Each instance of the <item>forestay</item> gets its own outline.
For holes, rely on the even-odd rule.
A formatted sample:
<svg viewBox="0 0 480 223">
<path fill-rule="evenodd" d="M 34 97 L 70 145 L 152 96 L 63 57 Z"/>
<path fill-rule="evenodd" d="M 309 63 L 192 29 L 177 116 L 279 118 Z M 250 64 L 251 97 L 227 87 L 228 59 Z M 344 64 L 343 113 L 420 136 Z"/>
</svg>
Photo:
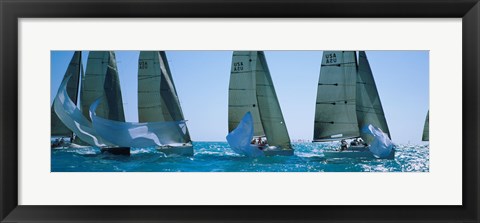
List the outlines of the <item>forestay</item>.
<svg viewBox="0 0 480 223">
<path fill-rule="evenodd" d="M 370 66 L 368 60 L 364 51 L 359 51 L 359 58 L 358 73 L 356 83 L 356 111 L 358 123 L 358 128 L 361 129 L 366 126 L 370 124 L 382 130 L 386 134 L 390 137 L 390 133 L 385 116 L 381 102 Z M 370 144 L 374 139 L 371 135 L 367 134 L 362 131 L 360 135 L 364 141 Z"/>
<path fill-rule="evenodd" d="M 356 110 L 356 81 L 357 71 L 356 56 L 354 51 L 324 51 L 323 54 L 317 92 L 314 128 L 314 141 L 322 141 L 337 140 L 346 138 L 359 137 L 359 132 Z"/>
</svg>

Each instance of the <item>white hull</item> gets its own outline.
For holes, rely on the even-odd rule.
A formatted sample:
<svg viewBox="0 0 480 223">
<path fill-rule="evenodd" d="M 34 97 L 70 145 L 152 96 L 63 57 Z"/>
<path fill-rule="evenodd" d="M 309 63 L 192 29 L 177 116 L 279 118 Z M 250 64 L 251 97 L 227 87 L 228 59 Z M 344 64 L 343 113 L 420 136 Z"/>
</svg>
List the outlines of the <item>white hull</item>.
<svg viewBox="0 0 480 223">
<path fill-rule="evenodd" d="M 181 144 L 177 145 L 168 145 L 156 147 L 157 151 L 161 152 L 167 155 L 167 156 L 170 155 L 189 156 L 193 156 L 194 154 L 193 145 L 189 144 Z"/>
<path fill-rule="evenodd" d="M 294 155 L 294 150 L 292 149 L 282 149 L 275 147 L 268 147 L 262 150 L 265 156 L 290 156 Z"/>
<path fill-rule="evenodd" d="M 323 153 L 326 159 L 344 158 L 348 158 L 369 159 L 394 159 L 395 155 L 395 149 L 392 149 L 392 151 L 388 157 L 384 158 L 378 158 L 374 156 L 372 152 L 369 151 L 368 147 L 360 146 L 352 146 L 347 149 L 348 150 L 340 151 L 324 151 Z"/>
</svg>

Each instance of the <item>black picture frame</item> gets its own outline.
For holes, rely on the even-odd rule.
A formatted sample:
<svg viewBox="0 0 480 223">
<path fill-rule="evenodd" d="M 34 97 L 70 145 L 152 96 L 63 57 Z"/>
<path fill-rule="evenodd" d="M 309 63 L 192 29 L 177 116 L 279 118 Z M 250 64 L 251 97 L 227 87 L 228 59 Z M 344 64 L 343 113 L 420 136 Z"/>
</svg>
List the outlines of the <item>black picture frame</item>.
<svg viewBox="0 0 480 223">
<path fill-rule="evenodd" d="M 202 222 L 387 222 L 479 222 L 479 139 L 478 134 L 479 118 L 479 74 L 480 6 L 477 0 L 339 0 L 243 0 L 145 0 L 141 1 L 129 0 L 110 1 L 78 0 L 0 0 L 0 34 L 1 38 L 0 65 L 1 70 L 0 85 L 1 110 L 0 115 L 0 218 L 2 222 L 183 222 L 191 221 Z M 88 18 L 186 17 L 207 17 L 216 18 L 237 17 L 264 18 L 324 17 L 419 18 L 462 18 L 462 52 L 463 136 L 462 140 L 463 162 L 462 191 L 463 205 L 459 206 L 277 206 L 32 206 L 18 205 L 18 75 L 18 18 L 75 18 L 77 17 Z"/>
</svg>

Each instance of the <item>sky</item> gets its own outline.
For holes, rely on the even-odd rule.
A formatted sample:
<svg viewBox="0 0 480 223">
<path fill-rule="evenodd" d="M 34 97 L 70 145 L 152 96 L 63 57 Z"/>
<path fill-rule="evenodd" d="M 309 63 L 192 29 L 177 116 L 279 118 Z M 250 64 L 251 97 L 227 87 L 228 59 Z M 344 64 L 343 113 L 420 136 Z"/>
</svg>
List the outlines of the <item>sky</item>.
<svg viewBox="0 0 480 223">
<path fill-rule="evenodd" d="M 232 57 L 233 51 L 166 51 L 167 57 L 182 109 L 193 141 L 226 141 L 225 137 L 228 133 L 228 88 Z M 366 51 L 384 110 L 393 143 L 420 143 L 425 119 L 429 106 L 429 51 Z M 265 51 L 266 59 L 291 140 L 313 140 L 313 132 L 316 96 L 323 51 Z M 125 112 L 126 121 L 138 122 L 137 103 L 137 80 L 139 51 L 115 51 Z M 56 94 L 59 86 L 74 52 L 70 51 L 51 51 L 51 104 Z M 86 71 L 86 63 L 88 56 L 88 51 L 83 51 L 82 56 L 83 65 Z"/>
</svg>

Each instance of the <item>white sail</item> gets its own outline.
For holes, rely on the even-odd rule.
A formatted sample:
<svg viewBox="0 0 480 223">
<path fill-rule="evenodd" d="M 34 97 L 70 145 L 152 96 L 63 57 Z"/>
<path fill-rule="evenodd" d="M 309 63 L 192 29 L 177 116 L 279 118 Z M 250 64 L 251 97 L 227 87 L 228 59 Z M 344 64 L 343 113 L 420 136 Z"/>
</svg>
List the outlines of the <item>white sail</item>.
<svg viewBox="0 0 480 223">
<path fill-rule="evenodd" d="M 252 157 L 256 157 L 265 156 L 263 152 L 256 146 L 251 145 L 250 142 L 253 136 L 253 118 L 250 112 L 247 112 L 241 120 L 237 127 L 228 134 L 226 138 L 232 150 L 241 155 Z"/>
<path fill-rule="evenodd" d="M 90 116 L 92 120 L 95 131 L 101 138 L 121 147 L 133 147 L 142 148 L 156 146 L 160 146 L 168 144 L 174 144 L 180 142 L 185 138 L 186 130 L 185 120 L 177 121 L 149 122 L 123 122 L 102 118 L 96 115 L 95 112 L 97 108 L 102 101 L 102 98 L 95 101 L 90 108 Z"/>
<path fill-rule="evenodd" d="M 371 125 L 381 129 L 382 131 L 390 137 L 390 133 L 385 116 L 381 102 L 374 79 L 368 60 L 364 51 L 359 51 L 359 57 L 358 74 L 356 82 L 356 111 L 359 130 L 366 126 Z M 371 134 L 368 134 L 361 132 L 361 136 L 363 140 L 369 144 L 374 140 Z"/>
<path fill-rule="evenodd" d="M 427 112 L 427 114 L 424 126 L 422 138 L 422 141 L 429 141 L 429 112 Z"/>
<path fill-rule="evenodd" d="M 139 122 L 151 122 L 174 121 L 179 121 L 184 120 L 183 114 L 168 64 L 165 53 L 162 51 L 141 51 L 140 54 L 138 68 L 138 106 Z M 186 143 L 191 141 L 191 140 L 187 129 L 183 139 L 177 142 Z M 182 132 L 183 130 L 179 128 L 177 131 Z"/>
<path fill-rule="evenodd" d="M 53 104 L 55 112 L 64 125 L 68 127 L 76 136 L 83 144 L 100 147 L 112 146 L 114 145 L 110 143 L 97 136 L 97 134 L 92 124 L 82 113 L 82 112 L 71 99 L 68 94 L 67 89 L 67 84 L 72 75 L 68 75 L 62 82 L 59 89 L 56 97 Z"/>
<path fill-rule="evenodd" d="M 370 146 L 368 147 L 369 151 L 373 153 L 376 157 L 381 158 L 395 158 L 393 157 L 392 156 L 392 150 L 394 150 L 394 146 L 392 142 L 389 138 L 389 136 L 380 129 L 375 127 L 370 124 L 362 128 L 361 133 L 370 135 L 373 139 L 371 142 Z"/>
<path fill-rule="evenodd" d="M 256 94 L 262 125 L 269 144 L 271 146 L 281 147 L 283 149 L 292 149 L 285 122 L 283 116 L 275 90 L 267 64 L 264 53 L 262 52 L 257 52 L 256 71 Z"/>
<path fill-rule="evenodd" d="M 69 97 L 75 105 L 77 103 L 78 95 L 78 91 L 80 75 L 80 70 L 82 66 L 81 57 L 81 51 L 76 51 L 73 56 L 69 64 L 63 79 L 62 82 L 64 82 L 66 78 L 70 76 L 70 78 L 66 86 L 66 90 Z M 51 136 L 55 136 L 72 137 L 72 131 L 66 127 L 63 123 L 58 117 L 54 110 L 54 106 L 52 103 L 51 112 Z"/>
<path fill-rule="evenodd" d="M 118 121 L 125 121 L 121 91 L 114 51 L 90 51 L 88 58 L 86 72 L 82 79 L 81 94 L 80 92 L 81 109 L 85 117 L 89 118 L 89 108 L 93 103 L 94 101 L 103 96 L 105 96 L 108 103 L 102 103 L 97 110 L 97 114 L 101 117 Z"/>
<path fill-rule="evenodd" d="M 258 55 L 256 51 L 235 51 L 233 54 L 229 86 L 228 117 L 228 131 L 230 132 L 234 130 L 240 122 L 244 115 L 248 112 L 250 112 L 253 118 L 254 136 L 264 136 L 265 134 L 263 126 L 260 119 L 260 115 L 256 93 L 256 64 Z"/>
<path fill-rule="evenodd" d="M 314 130 L 314 141 L 321 141 L 338 140 L 344 138 L 359 137 L 359 131 L 356 112 L 356 81 L 357 71 L 356 56 L 354 51 L 323 51 L 322 62 L 318 85 L 315 115 Z"/>
</svg>

